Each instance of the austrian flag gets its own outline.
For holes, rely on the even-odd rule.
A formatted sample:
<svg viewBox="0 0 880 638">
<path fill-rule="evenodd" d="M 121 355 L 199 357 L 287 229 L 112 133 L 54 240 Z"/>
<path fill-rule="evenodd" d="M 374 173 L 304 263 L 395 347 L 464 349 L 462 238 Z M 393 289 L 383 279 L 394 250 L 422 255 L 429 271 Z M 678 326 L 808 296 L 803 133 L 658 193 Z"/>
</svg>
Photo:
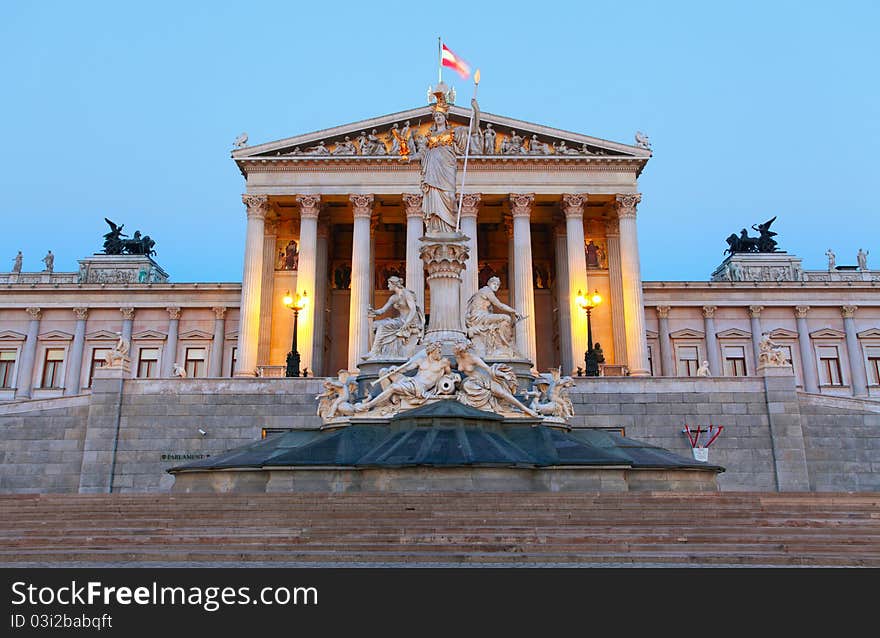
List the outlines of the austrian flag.
<svg viewBox="0 0 880 638">
<path fill-rule="evenodd" d="M 469 77 L 471 70 L 469 64 L 450 50 L 444 43 L 441 52 L 441 61 L 443 66 L 451 68 L 457 72 L 465 80 Z"/>
</svg>

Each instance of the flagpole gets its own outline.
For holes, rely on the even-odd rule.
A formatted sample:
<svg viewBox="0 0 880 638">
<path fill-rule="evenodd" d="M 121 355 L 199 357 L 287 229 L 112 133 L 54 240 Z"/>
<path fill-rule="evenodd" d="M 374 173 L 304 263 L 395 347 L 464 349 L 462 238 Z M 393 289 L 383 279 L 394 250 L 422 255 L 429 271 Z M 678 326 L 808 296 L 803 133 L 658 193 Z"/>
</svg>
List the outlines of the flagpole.
<svg viewBox="0 0 880 638">
<path fill-rule="evenodd" d="M 438 36 L 438 84 L 442 83 L 442 42 L 441 37 Z"/>
<path fill-rule="evenodd" d="M 460 231 L 460 219 L 463 202 L 464 189 L 466 177 L 467 166 L 469 153 L 469 149 L 471 142 L 473 121 L 475 113 L 473 105 L 470 119 L 463 166 L 463 171 L 457 215 L 456 226 L 456 232 Z M 480 71 L 477 69 L 474 76 L 474 90 L 473 99 L 476 100 L 478 86 L 480 79 Z"/>
</svg>

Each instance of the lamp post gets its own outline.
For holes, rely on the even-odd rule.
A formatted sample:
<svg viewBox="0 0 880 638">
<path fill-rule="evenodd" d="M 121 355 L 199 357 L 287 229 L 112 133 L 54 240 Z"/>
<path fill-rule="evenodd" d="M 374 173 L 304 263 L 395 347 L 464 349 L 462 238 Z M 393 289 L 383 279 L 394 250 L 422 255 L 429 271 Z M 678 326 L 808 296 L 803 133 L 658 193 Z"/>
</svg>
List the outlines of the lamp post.
<svg viewBox="0 0 880 638">
<path fill-rule="evenodd" d="M 591 311 L 603 301 L 597 290 L 588 298 L 584 297 L 582 291 L 578 290 L 576 302 L 585 312 L 587 317 L 587 349 L 585 353 L 585 360 L 584 376 L 599 376 L 599 361 L 598 354 L 594 346 L 592 338 L 591 317 Z"/>
<path fill-rule="evenodd" d="M 298 315 L 301 310 L 307 305 L 308 300 L 305 291 L 301 295 L 297 294 L 295 300 L 291 295 L 288 290 L 282 301 L 286 307 L 293 311 L 294 316 L 293 331 L 291 350 L 287 356 L 287 361 L 285 377 L 300 377 L 300 355 L 297 349 Z"/>
</svg>

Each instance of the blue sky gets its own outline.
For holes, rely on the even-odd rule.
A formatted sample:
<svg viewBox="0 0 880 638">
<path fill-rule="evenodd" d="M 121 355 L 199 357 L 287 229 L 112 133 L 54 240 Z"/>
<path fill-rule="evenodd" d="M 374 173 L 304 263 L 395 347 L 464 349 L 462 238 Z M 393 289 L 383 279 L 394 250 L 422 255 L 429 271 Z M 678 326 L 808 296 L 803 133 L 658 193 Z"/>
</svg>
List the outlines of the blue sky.
<svg viewBox="0 0 880 638">
<path fill-rule="evenodd" d="M 637 129 L 649 134 L 655 153 L 642 176 L 639 230 L 644 279 L 706 279 L 721 258 L 727 234 L 775 216 L 780 247 L 803 257 L 806 268 L 824 268 L 826 248 L 834 247 L 840 264 L 854 264 L 857 248 L 870 249 L 869 265 L 880 267 L 880 220 L 877 187 L 880 114 L 878 81 L 880 2 L 692 2 L 403 3 L 201 2 L 7 2 L 0 4 L 0 68 L 4 91 L 0 104 L 4 151 L 0 157 L 0 270 L 10 270 L 17 249 L 25 253 L 25 270 L 39 270 L 47 248 L 56 253 L 56 270 L 76 270 L 76 260 L 100 249 L 105 216 L 156 238 L 160 262 L 176 281 L 240 281 L 244 240 L 243 181 L 229 156 L 232 140 L 244 130 L 258 143 L 422 105 L 426 86 L 436 77 L 436 37 L 482 70 L 480 105 L 488 111 L 630 144 Z"/>
</svg>

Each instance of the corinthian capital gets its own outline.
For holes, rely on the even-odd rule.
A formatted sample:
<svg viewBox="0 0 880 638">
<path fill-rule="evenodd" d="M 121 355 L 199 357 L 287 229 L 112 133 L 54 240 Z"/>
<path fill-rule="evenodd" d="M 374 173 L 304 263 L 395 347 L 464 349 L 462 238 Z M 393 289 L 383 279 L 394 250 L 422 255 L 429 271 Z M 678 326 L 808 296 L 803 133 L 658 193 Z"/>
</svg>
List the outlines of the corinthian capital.
<svg viewBox="0 0 880 638">
<path fill-rule="evenodd" d="M 169 318 L 172 320 L 176 320 L 180 318 L 181 311 L 181 307 L 167 307 L 166 310 L 169 314 Z"/>
<path fill-rule="evenodd" d="M 39 320 L 41 317 L 41 308 L 37 307 L 26 307 L 26 312 L 30 315 L 33 320 Z"/>
<path fill-rule="evenodd" d="M 511 213 L 514 218 L 519 217 L 524 217 L 529 218 L 531 213 L 532 205 L 535 197 L 533 193 L 527 194 L 510 194 Z"/>
<path fill-rule="evenodd" d="M 750 305 L 748 308 L 749 316 L 752 318 L 759 318 L 762 311 L 764 307 L 760 305 Z"/>
<path fill-rule="evenodd" d="M 462 204 L 461 213 L 462 217 L 477 217 L 479 205 L 481 201 L 481 193 L 470 193 L 462 195 Z"/>
<path fill-rule="evenodd" d="M 135 313 L 135 308 L 131 307 L 121 307 L 120 311 L 124 320 L 133 320 Z"/>
<path fill-rule="evenodd" d="M 616 204 L 619 218 L 635 218 L 636 214 L 636 208 L 641 200 L 641 193 L 636 193 L 634 194 L 620 194 L 616 195 Z"/>
<path fill-rule="evenodd" d="M 81 320 L 83 321 L 87 319 L 89 309 L 84 307 L 72 308 L 77 320 Z"/>
<path fill-rule="evenodd" d="M 242 194 L 242 202 L 247 206 L 247 217 L 265 218 L 268 211 L 268 196 L 264 195 L 260 195 Z"/>
<path fill-rule="evenodd" d="M 405 208 L 405 213 L 407 218 L 412 217 L 417 217 L 421 218 L 423 215 L 422 208 L 422 195 L 418 194 L 404 193 L 402 196 Z"/>
<path fill-rule="evenodd" d="M 217 320 L 222 320 L 225 318 L 225 314 L 227 310 L 226 306 L 218 306 L 212 307 L 212 311 L 213 311 Z"/>
<path fill-rule="evenodd" d="M 656 307 L 656 311 L 659 318 L 664 319 L 668 318 L 668 314 L 670 310 L 670 306 L 661 305 Z"/>
<path fill-rule="evenodd" d="M 299 204 L 301 217 L 306 218 L 317 218 L 320 211 L 320 195 L 297 195 L 296 200 Z"/>
<path fill-rule="evenodd" d="M 846 305 L 841 307 L 841 313 L 843 318 L 854 318 L 855 311 L 857 310 L 858 306 L 850 305 Z"/>
<path fill-rule="evenodd" d="M 353 216 L 356 218 L 369 218 L 371 217 L 374 198 L 374 194 L 352 194 L 348 197 L 352 203 Z"/>
<path fill-rule="evenodd" d="M 810 311 L 810 306 L 804 305 L 796 306 L 795 309 L 796 317 L 805 319 L 808 315 L 809 309 Z"/>
<path fill-rule="evenodd" d="M 581 218 L 583 216 L 584 208 L 587 202 L 587 194 L 562 194 L 562 210 L 566 217 L 566 218 L 573 217 Z"/>
<path fill-rule="evenodd" d="M 702 311 L 704 318 L 714 318 L 714 313 L 718 306 L 711 305 L 707 305 L 702 307 Z"/>
</svg>

